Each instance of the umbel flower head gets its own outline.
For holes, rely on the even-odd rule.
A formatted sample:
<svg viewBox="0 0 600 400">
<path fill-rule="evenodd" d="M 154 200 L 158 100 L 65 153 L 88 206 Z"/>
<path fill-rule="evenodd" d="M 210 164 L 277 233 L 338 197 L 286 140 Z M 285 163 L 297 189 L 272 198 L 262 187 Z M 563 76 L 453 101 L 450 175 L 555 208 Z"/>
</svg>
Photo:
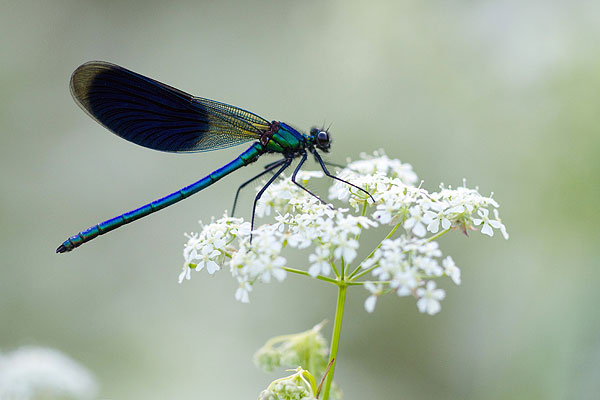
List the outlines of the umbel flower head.
<svg viewBox="0 0 600 400">
<path fill-rule="evenodd" d="M 369 192 L 373 199 L 363 192 L 342 182 L 334 181 L 329 190 L 329 199 L 336 202 L 335 206 L 324 204 L 301 189 L 287 177 L 272 184 L 263 195 L 256 213 L 266 223 L 255 226 L 250 243 L 250 224 L 240 219 L 226 216 L 202 226 L 199 233 L 190 234 L 183 253 L 185 261 L 179 280 L 190 279 L 193 270 L 213 274 L 227 266 L 239 284 L 234 297 L 241 302 L 248 302 L 251 292 L 258 283 L 281 282 L 291 273 L 303 275 L 339 285 L 362 286 L 369 292 L 364 305 L 368 312 L 373 312 L 378 296 L 388 293 L 415 298 L 418 311 L 432 315 L 440 311 L 440 302 L 446 294 L 436 282 L 446 276 L 457 286 L 461 281 L 461 271 L 450 256 L 444 257 L 436 239 L 449 232 L 456 231 L 465 233 L 478 231 L 490 237 L 498 231 L 508 240 L 508 234 L 498 215 L 499 204 L 491 197 L 482 196 L 476 188 L 467 188 L 465 182 L 458 188 L 441 186 L 437 192 L 429 192 L 417 184 L 418 178 L 410 165 L 388 157 L 381 151 L 371 156 L 362 154 L 360 160 L 350 163 L 338 173 L 339 177 Z M 360 243 L 366 229 L 388 225 L 391 229 L 375 249 L 362 250 L 367 256 L 359 259 Z M 303 269 L 291 268 L 287 263 L 286 252 L 289 248 L 302 249 L 308 255 Z M 296 176 L 300 184 L 323 176 L 322 172 L 302 171 Z"/>
</svg>

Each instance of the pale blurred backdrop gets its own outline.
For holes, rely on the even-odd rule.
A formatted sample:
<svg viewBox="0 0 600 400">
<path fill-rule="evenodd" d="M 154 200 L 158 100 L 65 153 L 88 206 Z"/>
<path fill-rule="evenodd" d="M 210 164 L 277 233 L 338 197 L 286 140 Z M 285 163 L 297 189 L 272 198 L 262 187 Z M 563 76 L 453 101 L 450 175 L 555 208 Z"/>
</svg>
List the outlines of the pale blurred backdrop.
<svg viewBox="0 0 600 400">
<path fill-rule="evenodd" d="M 463 283 L 458 289 L 446 283 L 447 297 L 438 316 L 419 315 L 413 300 L 391 296 L 380 300 L 373 315 L 363 309 L 366 292 L 352 289 L 347 306 L 336 378 L 348 399 L 596 399 L 600 390 L 600 298 L 599 215 L 600 181 L 600 3 L 584 1 L 386 1 L 263 1 L 259 2 L 85 1 L 0 1 L 0 256 L 0 352 L 31 344 L 56 348 L 89 368 L 100 382 L 100 399 L 252 399 L 282 372 L 266 376 L 252 365 L 251 356 L 269 336 L 303 330 L 324 319 L 333 319 L 336 292 L 330 285 L 293 276 L 281 284 L 258 285 L 248 305 L 234 301 L 236 283 L 226 271 L 211 279 L 204 274 L 178 286 L 185 231 L 198 230 L 197 220 L 208 220 L 230 208 L 236 186 L 261 168 L 255 164 L 184 202 L 100 238 L 69 254 L 55 255 L 55 248 L 69 235 L 187 185 L 234 158 L 244 147 L 193 155 L 164 154 L 135 146 L 108 132 L 82 112 L 72 100 L 67 86 L 72 70 L 87 60 L 108 60 L 194 94 L 246 108 L 266 118 L 287 121 L 303 129 L 332 122 L 333 148 L 328 160 L 339 162 L 382 147 L 391 156 L 412 164 L 430 191 L 441 182 L 456 185 L 465 177 L 485 195 L 493 191 L 511 238 L 453 235 L 441 239 L 441 247 L 463 269 Z M 240 210 L 249 215 L 252 191 L 245 193 Z"/>
</svg>

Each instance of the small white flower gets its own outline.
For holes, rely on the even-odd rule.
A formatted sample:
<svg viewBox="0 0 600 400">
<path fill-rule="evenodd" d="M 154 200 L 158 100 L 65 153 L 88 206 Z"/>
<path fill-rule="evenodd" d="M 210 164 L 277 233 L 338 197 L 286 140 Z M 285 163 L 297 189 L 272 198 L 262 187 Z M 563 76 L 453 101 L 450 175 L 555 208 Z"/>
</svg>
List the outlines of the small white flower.
<svg viewBox="0 0 600 400">
<path fill-rule="evenodd" d="M 198 261 L 196 269 L 198 271 L 200 271 L 206 267 L 207 272 L 212 275 L 213 274 L 220 269 L 218 264 L 213 260 L 220 255 L 220 252 L 212 247 L 211 245 L 205 245 L 201 250 L 201 254 L 197 255 Z"/>
<path fill-rule="evenodd" d="M 320 178 L 324 177 L 324 173 L 321 171 L 312 171 L 300 170 L 296 176 L 297 180 L 303 184 L 305 184 L 312 178 Z"/>
<path fill-rule="evenodd" d="M 414 290 L 418 287 L 418 279 L 417 274 L 415 268 L 408 268 L 404 271 L 401 271 L 394 276 L 393 280 L 390 285 L 391 287 L 396 289 L 397 296 L 406 296 L 414 294 Z"/>
<path fill-rule="evenodd" d="M 482 218 L 473 218 L 473 222 L 475 226 L 483 224 L 481 231 L 482 233 L 492 237 L 494 233 L 492 228 L 500 229 L 502 225 L 499 221 L 488 219 L 489 210 L 481 208 L 476 213 Z"/>
<path fill-rule="evenodd" d="M 452 279 L 456 285 L 460 285 L 461 281 L 461 271 L 456 265 L 451 256 L 447 256 L 443 261 L 442 264 L 444 268 L 444 273 Z"/>
<path fill-rule="evenodd" d="M 253 259 L 253 254 L 248 251 L 245 247 L 240 247 L 240 249 L 235 252 L 230 261 L 230 266 L 233 276 L 239 278 L 244 273 L 241 273 L 242 270 L 247 269 L 247 265 L 251 263 Z"/>
<path fill-rule="evenodd" d="M 303 233 L 306 233 L 301 231 L 290 235 L 288 239 L 288 243 L 291 247 L 301 249 L 309 247 L 311 245 L 312 241 L 308 236 Z"/>
<path fill-rule="evenodd" d="M 393 220 L 394 213 L 397 209 L 396 204 L 392 202 L 385 202 L 377 205 L 377 210 L 373 213 L 373 217 L 377 220 L 382 224 L 389 224 Z"/>
<path fill-rule="evenodd" d="M 185 280 L 190 280 L 191 278 L 191 269 L 188 265 L 187 263 L 186 263 L 183 268 L 183 270 L 180 274 L 178 278 L 178 283 L 181 284 L 185 278 Z"/>
<path fill-rule="evenodd" d="M 271 212 L 273 208 L 269 201 L 270 200 L 263 195 L 260 200 L 256 203 L 256 207 L 254 208 L 255 216 L 258 218 L 263 218 L 263 217 L 271 215 Z"/>
<path fill-rule="evenodd" d="M 417 302 L 417 307 L 421 313 L 426 313 L 430 315 L 433 315 L 439 312 L 441 308 L 439 301 L 444 299 L 445 293 L 443 289 L 436 289 L 436 283 L 433 281 L 428 281 L 425 288 L 417 288 L 417 296 L 420 298 Z"/>
<path fill-rule="evenodd" d="M 252 285 L 246 281 L 239 281 L 239 286 L 235 293 L 235 299 L 243 303 L 249 303 L 249 292 L 252 291 Z"/>
<path fill-rule="evenodd" d="M 445 211 L 447 207 L 447 203 L 443 202 L 430 202 L 430 209 L 425 212 L 423 218 L 423 222 L 428 224 L 427 226 L 427 230 L 433 233 L 437 233 L 441 224 L 443 230 L 449 229 L 451 227 L 451 223 L 447 216 Z"/>
<path fill-rule="evenodd" d="M 283 267 L 287 260 L 283 257 L 278 256 L 274 258 L 260 258 L 262 272 L 260 275 L 261 280 L 266 283 L 270 282 L 272 276 L 280 282 L 284 280 L 287 274 Z"/>
<path fill-rule="evenodd" d="M 378 184 L 375 196 L 378 200 L 376 210 L 373 214 L 373 218 L 383 224 L 396 223 L 397 219 L 404 217 L 408 209 L 415 200 L 413 195 L 403 183 L 392 180 L 389 185 L 382 183 Z"/>
<path fill-rule="evenodd" d="M 369 291 L 371 294 L 365 301 L 364 306 L 366 311 L 370 313 L 374 311 L 376 305 L 377 297 L 383 293 L 383 285 L 379 283 L 376 284 L 368 281 L 364 285 L 365 289 Z"/>
<path fill-rule="evenodd" d="M 250 222 L 244 222 L 240 224 L 233 224 L 231 227 L 231 231 L 230 233 L 234 236 L 240 236 L 242 237 L 249 236 L 251 232 L 251 226 Z M 215 248 L 220 248 L 216 246 L 215 246 Z"/>
<path fill-rule="evenodd" d="M 184 235 L 188 238 L 188 240 L 184 247 L 183 254 L 186 265 L 192 262 L 196 257 L 198 247 L 199 249 L 202 245 L 202 240 L 199 234 L 195 233 L 189 234 L 185 233 Z"/>
<path fill-rule="evenodd" d="M 463 204 L 459 204 L 452 207 L 447 210 L 448 214 L 461 214 L 465 212 L 466 210 L 464 205 Z"/>
<path fill-rule="evenodd" d="M 359 242 L 357 240 L 348 238 L 347 232 L 341 232 L 331 240 L 334 245 L 335 245 L 334 256 L 337 260 L 338 259 L 344 258 L 345 262 L 349 263 L 353 261 L 357 254 L 356 250 L 359 246 Z"/>
<path fill-rule="evenodd" d="M 337 223 L 338 229 L 343 232 L 348 233 L 355 235 L 359 234 L 363 228 L 367 228 L 371 226 L 376 226 L 376 223 L 364 217 L 355 217 L 351 215 L 346 215 L 338 214 Z"/>
<path fill-rule="evenodd" d="M 403 227 L 407 230 L 412 231 L 415 235 L 419 237 L 423 237 L 426 233 L 425 227 L 421 221 L 423 217 L 422 210 L 420 206 L 416 205 L 410 208 L 410 217 L 404 222 Z"/>
<path fill-rule="evenodd" d="M 376 305 L 377 297 L 376 295 L 370 295 L 365 301 L 364 306 L 366 311 L 370 313 L 372 313 L 374 310 Z"/>
<path fill-rule="evenodd" d="M 505 240 L 508 240 L 509 239 L 509 235 L 507 232 L 505 225 L 501 223 L 501 221 L 499 217 L 499 213 L 497 209 L 495 209 L 493 210 L 495 218 L 500 225 L 500 230 Z"/>
<path fill-rule="evenodd" d="M 423 241 L 418 241 L 420 242 L 417 242 L 419 246 L 418 248 L 418 252 L 428 257 L 441 257 L 442 253 L 439 249 L 439 244 L 436 242 L 427 242 L 423 243 Z"/>
<path fill-rule="evenodd" d="M 320 246 L 315 249 L 315 254 L 309 255 L 309 262 L 312 263 L 307 272 L 313 277 L 317 277 L 319 275 L 327 276 L 331 273 L 331 269 L 330 260 L 331 256 L 329 248 L 325 246 Z"/>
<path fill-rule="evenodd" d="M 443 274 L 443 269 L 439 265 L 436 259 L 424 256 L 416 256 L 413 260 L 414 266 L 424 272 L 426 276 L 433 276 L 438 277 Z"/>
</svg>

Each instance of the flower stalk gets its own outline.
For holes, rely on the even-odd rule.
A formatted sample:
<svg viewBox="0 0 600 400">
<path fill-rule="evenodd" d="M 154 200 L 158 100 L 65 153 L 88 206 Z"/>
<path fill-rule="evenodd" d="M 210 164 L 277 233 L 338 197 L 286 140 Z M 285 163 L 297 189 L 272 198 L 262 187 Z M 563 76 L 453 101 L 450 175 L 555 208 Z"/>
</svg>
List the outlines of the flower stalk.
<svg viewBox="0 0 600 400">
<path fill-rule="evenodd" d="M 326 377 L 322 400 L 328 400 L 331 386 L 338 357 L 337 356 L 341 332 L 343 315 L 346 295 L 347 287 L 345 281 L 338 281 L 338 292 L 336 310 L 330 350 L 329 356 L 332 361 L 331 367 Z"/>
</svg>

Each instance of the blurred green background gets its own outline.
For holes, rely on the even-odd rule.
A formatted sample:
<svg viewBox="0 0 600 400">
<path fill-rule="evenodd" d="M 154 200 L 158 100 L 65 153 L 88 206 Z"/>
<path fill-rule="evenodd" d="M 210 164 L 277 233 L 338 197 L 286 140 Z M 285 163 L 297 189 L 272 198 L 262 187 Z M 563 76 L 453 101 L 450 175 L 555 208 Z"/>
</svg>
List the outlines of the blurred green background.
<svg viewBox="0 0 600 400">
<path fill-rule="evenodd" d="M 134 2 L 78 1 L 2 1 L 0 7 L 0 179 L 0 351 L 31 344 L 56 347 L 90 368 L 101 383 L 100 399 L 222 398 L 252 399 L 280 374 L 264 375 L 251 364 L 252 353 L 270 336 L 304 330 L 321 320 L 334 318 L 335 288 L 293 276 L 282 284 L 258 285 L 248 306 L 234 301 L 235 282 L 226 271 L 211 279 L 204 274 L 183 285 L 176 284 L 182 263 L 183 232 L 198 230 L 197 220 L 221 215 L 230 206 L 236 186 L 261 168 L 255 164 L 183 203 L 96 240 L 72 253 L 57 256 L 53 250 L 70 234 L 187 185 L 238 155 L 240 148 L 195 155 L 176 155 L 150 151 L 123 141 L 86 116 L 72 101 L 67 84 L 72 70 L 87 60 L 109 60 L 194 94 L 241 106 L 267 118 L 288 121 L 302 128 L 333 122 L 334 147 L 329 159 L 337 162 L 383 147 L 390 156 L 411 163 L 430 191 L 440 183 L 459 185 L 464 176 L 485 195 L 493 191 L 512 239 L 454 234 L 441 240 L 441 247 L 464 270 L 461 288 L 444 285 L 448 293 L 439 316 L 419 315 L 413 299 L 381 298 L 374 314 L 364 312 L 365 291 L 350 291 L 336 376 L 348 399 L 595 399 L 600 391 L 599 253 L 600 143 L 600 2 L 493 1 L 393 1 Z M 243 207 L 247 216 L 251 197 L 247 192 Z"/>
</svg>

